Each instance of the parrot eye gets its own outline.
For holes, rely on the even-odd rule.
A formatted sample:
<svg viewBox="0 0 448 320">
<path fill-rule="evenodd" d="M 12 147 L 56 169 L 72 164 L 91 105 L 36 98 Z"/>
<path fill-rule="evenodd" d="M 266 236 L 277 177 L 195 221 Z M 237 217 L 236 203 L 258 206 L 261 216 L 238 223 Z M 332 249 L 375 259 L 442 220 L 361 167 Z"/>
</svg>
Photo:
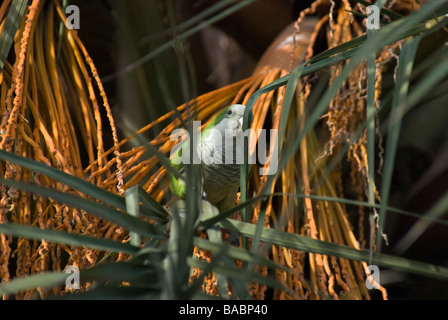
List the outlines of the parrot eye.
<svg viewBox="0 0 448 320">
<path fill-rule="evenodd" d="M 226 113 L 229 115 L 233 114 L 232 113 L 232 111 L 230 110 Z"/>
</svg>

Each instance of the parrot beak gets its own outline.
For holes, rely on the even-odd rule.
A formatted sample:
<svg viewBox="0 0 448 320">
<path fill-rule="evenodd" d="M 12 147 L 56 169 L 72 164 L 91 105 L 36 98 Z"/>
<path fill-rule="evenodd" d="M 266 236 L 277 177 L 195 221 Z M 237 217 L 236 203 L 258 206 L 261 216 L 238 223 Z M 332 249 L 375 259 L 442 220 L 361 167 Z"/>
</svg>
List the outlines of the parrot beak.
<svg viewBox="0 0 448 320">
<path fill-rule="evenodd" d="M 243 117 L 242 117 L 238 119 L 238 123 L 240 128 L 244 127 L 243 126 Z"/>
</svg>

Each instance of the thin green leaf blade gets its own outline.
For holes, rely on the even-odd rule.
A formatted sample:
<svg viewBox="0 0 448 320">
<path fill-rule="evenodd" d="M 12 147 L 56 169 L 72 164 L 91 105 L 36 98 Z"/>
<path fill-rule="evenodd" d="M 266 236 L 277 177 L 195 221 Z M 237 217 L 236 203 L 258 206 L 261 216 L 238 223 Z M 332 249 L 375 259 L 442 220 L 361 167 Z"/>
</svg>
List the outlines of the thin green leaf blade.
<svg viewBox="0 0 448 320">
<path fill-rule="evenodd" d="M 108 207 L 99 203 L 94 202 L 88 199 L 75 196 L 55 190 L 45 188 L 32 184 L 8 180 L 0 179 L 0 184 L 27 191 L 34 194 L 38 194 L 45 197 L 51 198 L 66 205 L 83 210 L 89 213 L 110 221 L 130 231 L 137 232 L 143 236 L 155 237 L 156 236 L 161 237 L 161 236 L 154 226 L 144 221 L 117 210 Z"/>
<path fill-rule="evenodd" d="M 387 210 L 386 209 L 389 199 L 393 172 L 400 133 L 401 123 L 403 116 L 403 107 L 406 103 L 410 84 L 414 61 L 420 41 L 421 37 L 417 37 L 409 39 L 403 46 L 399 58 L 399 63 L 397 71 L 397 81 L 393 95 L 392 107 L 390 117 L 389 128 L 386 146 L 383 176 L 381 187 L 381 201 L 379 213 L 379 230 L 376 241 L 377 247 L 380 251 L 382 239 L 381 234 L 384 229 Z"/>
<path fill-rule="evenodd" d="M 263 242 L 301 251 L 317 253 L 345 258 L 351 260 L 368 262 L 370 258 L 370 253 L 366 250 L 359 250 L 335 243 L 326 242 L 299 235 L 268 228 L 264 228 L 261 235 L 261 239 Z M 395 256 L 378 253 L 374 253 L 373 258 L 376 264 L 383 267 L 393 269 L 404 272 L 417 274 L 444 280 L 448 282 L 448 268 Z M 229 219 L 220 222 L 221 227 L 227 230 L 241 233 L 248 237 L 254 237 L 256 225 Z"/>
<path fill-rule="evenodd" d="M 2 71 L 9 52 L 11 48 L 15 35 L 18 29 L 26 8 L 28 4 L 28 0 L 13 0 L 7 17 L 5 21 L 4 27 L 0 37 L 0 74 Z"/>
<path fill-rule="evenodd" d="M 77 177 L 71 175 L 42 163 L 2 150 L 0 150 L 0 159 L 14 163 L 30 170 L 38 172 L 63 183 L 92 197 L 120 209 L 126 210 L 125 202 L 123 198 Z"/>
<path fill-rule="evenodd" d="M 108 239 L 98 238 L 90 236 L 46 229 L 39 229 L 41 228 L 11 223 L 6 223 L 4 224 L 0 224 L 0 233 L 13 236 L 14 237 L 21 237 L 34 240 L 41 240 L 43 239 L 49 242 L 58 243 L 76 246 L 84 246 L 95 249 L 116 252 L 121 252 L 131 254 L 135 253 L 140 249 L 127 244 Z"/>
<path fill-rule="evenodd" d="M 70 274 L 63 272 L 45 272 L 47 273 L 38 274 L 21 278 L 15 279 L 0 285 L 0 295 L 6 294 L 11 295 L 15 294 L 23 290 L 31 289 L 39 287 L 43 289 L 50 288 L 62 284 L 67 278 Z"/>
</svg>

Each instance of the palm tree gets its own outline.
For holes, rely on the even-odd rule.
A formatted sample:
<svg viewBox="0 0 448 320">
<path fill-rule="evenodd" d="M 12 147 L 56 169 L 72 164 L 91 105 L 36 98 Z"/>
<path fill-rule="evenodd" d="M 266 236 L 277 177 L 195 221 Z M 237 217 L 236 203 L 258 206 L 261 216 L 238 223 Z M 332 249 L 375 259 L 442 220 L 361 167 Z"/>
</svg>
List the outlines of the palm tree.
<svg viewBox="0 0 448 320">
<path fill-rule="evenodd" d="M 0 96 L 2 112 L 0 152 L 2 180 L 0 259 L 3 297 L 21 299 L 59 295 L 70 296 L 70 287 L 64 286 L 66 266 L 75 265 L 82 271 L 81 297 L 168 298 L 199 298 L 210 296 L 245 299 L 385 299 L 396 289 L 370 272 L 424 275 L 426 287 L 436 296 L 442 295 L 430 279 L 448 279 L 448 270 L 439 257 L 444 241 L 433 241 L 429 247 L 436 253 L 425 257 L 414 253 L 437 226 L 441 231 L 446 221 L 439 219 L 446 210 L 445 184 L 437 179 L 434 172 L 445 172 L 442 135 L 446 113 L 439 105 L 446 99 L 443 87 L 448 70 L 445 55 L 447 1 L 379 1 L 375 5 L 382 8 L 380 30 L 366 28 L 367 2 L 318 0 L 291 6 L 287 1 L 217 1 L 204 8 L 188 1 L 80 1 L 71 3 L 81 10 L 80 30 L 65 28 L 67 1 L 4 1 L 0 8 L 1 60 Z M 199 119 L 205 126 L 218 112 L 231 103 L 243 103 L 252 111 L 251 129 L 278 133 L 268 146 L 269 154 L 279 145 L 278 171 L 272 175 L 261 175 L 258 170 L 273 163 L 257 162 L 251 169 L 243 164 L 237 207 L 221 213 L 193 192 L 182 202 L 174 198 L 169 189 L 170 166 L 167 159 L 177 142 L 170 139 L 172 131 Z M 193 190 L 200 181 L 196 167 L 191 166 L 189 183 Z M 423 115 L 436 113 L 427 128 L 416 121 Z M 249 150 L 255 150 L 259 137 L 253 135 L 248 142 Z M 415 280 L 412 276 L 402 276 L 399 286 Z M 428 144 L 432 159 L 419 151 Z M 416 137 L 412 131 L 424 127 L 424 135 Z M 262 29 L 260 21 L 278 20 Z M 398 226 L 403 221 L 409 225 L 406 231 Z M 431 189 L 433 198 L 421 198 Z M 236 234 L 239 242 L 227 240 Z"/>
</svg>

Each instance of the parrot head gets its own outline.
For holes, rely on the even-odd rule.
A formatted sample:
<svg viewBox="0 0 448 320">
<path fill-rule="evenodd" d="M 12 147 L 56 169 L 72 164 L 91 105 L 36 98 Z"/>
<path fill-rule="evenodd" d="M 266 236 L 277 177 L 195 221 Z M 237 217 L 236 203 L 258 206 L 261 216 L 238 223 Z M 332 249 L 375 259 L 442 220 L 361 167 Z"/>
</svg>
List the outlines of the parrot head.
<svg viewBox="0 0 448 320">
<path fill-rule="evenodd" d="M 224 134 L 226 130 L 242 131 L 243 119 L 245 110 L 245 106 L 241 104 L 235 104 L 228 107 L 218 114 L 212 122 L 211 127 L 212 127 L 218 130 L 223 134 Z"/>
<path fill-rule="evenodd" d="M 201 159 L 208 164 L 213 163 L 215 164 L 224 162 L 225 163 L 241 163 L 242 147 L 241 143 L 244 141 L 240 138 L 244 135 L 242 128 L 245 110 L 245 106 L 241 104 L 233 104 L 221 111 L 206 127 L 201 134 L 201 150 L 199 151 L 201 155 Z M 235 156 L 235 152 L 237 152 L 238 156 Z M 218 156 L 218 160 L 214 159 Z M 232 150 L 232 152 L 227 152 Z"/>
</svg>

